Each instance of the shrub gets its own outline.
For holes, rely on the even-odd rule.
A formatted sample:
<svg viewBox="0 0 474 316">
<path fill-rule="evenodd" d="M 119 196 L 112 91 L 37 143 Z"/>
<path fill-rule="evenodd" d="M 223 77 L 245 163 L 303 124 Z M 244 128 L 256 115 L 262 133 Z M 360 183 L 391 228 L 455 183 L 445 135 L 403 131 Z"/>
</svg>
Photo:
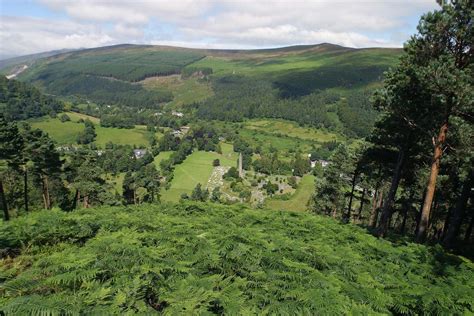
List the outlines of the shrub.
<svg viewBox="0 0 474 316">
<path fill-rule="evenodd" d="M 70 117 L 66 114 L 65 113 L 61 114 L 59 118 L 61 122 L 64 122 L 62 123 L 69 121 L 71 121 Z"/>
</svg>

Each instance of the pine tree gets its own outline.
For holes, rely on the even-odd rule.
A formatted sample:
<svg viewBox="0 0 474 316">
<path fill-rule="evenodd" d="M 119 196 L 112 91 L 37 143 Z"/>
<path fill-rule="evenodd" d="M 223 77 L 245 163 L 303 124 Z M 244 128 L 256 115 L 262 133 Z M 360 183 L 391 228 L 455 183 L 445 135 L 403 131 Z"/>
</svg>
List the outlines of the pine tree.
<svg viewBox="0 0 474 316">
<path fill-rule="evenodd" d="M 329 165 L 324 169 L 323 178 L 316 186 L 316 192 L 314 196 L 314 211 L 324 213 L 335 218 L 339 216 L 337 212 L 344 209 L 344 192 L 347 188 L 347 182 L 344 177 L 347 177 L 349 165 L 348 164 L 348 150 L 344 144 L 339 145 L 331 156 Z"/>
<path fill-rule="evenodd" d="M 15 123 L 7 122 L 1 114 L 0 116 L 0 195 L 5 221 L 9 220 L 10 216 L 9 217 L 8 203 L 5 196 L 2 175 L 3 171 L 8 167 L 12 167 L 17 168 L 22 159 L 22 153 L 24 145 L 24 142 Z"/>
<path fill-rule="evenodd" d="M 27 129 L 24 133 L 25 143 L 25 154 L 31 162 L 31 170 L 37 177 L 41 186 L 44 206 L 45 209 L 50 209 L 52 206 L 50 187 L 50 177 L 58 177 L 63 163 L 58 152 L 55 148 L 55 144 L 48 136 L 48 135 L 37 129 L 33 130 L 31 129 Z"/>
</svg>

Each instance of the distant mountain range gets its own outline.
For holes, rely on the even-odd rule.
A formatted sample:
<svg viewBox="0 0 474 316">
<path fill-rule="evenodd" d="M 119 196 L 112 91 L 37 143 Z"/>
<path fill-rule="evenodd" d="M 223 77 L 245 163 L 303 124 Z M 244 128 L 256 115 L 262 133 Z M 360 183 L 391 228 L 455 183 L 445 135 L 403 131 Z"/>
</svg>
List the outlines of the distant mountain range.
<svg viewBox="0 0 474 316">
<path fill-rule="evenodd" d="M 61 50 L 56 50 L 45 52 L 15 57 L 2 59 L 0 61 L 0 69 L 3 69 L 20 64 L 25 64 L 30 63 L 38 59 L 49 57 L 60 54 L 73 51 L 73 49 L 59 49 Z"/>
</svg>

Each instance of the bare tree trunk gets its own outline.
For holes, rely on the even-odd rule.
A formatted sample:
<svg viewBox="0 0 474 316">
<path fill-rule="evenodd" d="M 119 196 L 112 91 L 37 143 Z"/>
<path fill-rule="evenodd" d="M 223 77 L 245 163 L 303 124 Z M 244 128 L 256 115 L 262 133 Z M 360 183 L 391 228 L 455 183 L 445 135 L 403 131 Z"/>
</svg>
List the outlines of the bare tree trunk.
<svg viewBox="0 0 474 316">
<path fill-rule="evenodd" d="M 88 200 L 88 196 L 86 195 L 84 195 L 83 200 L 83 206 L 84 208 L 88 208 L 89 207 Z"/>
<path fill-rule="evenodd" d="M 43 179 L 41 179 L 42 187 L 42 194 L 44 209 L 47 209 L 47 200 L 46 195 L 45 184 Z"/>
<path fill-rule="evenodd" d="M 335 206 L 332 211 L 332 217 L 335 218 L 337 217 L 337 210 Z"/>
<path fill-rule="evenodd" d="M 77 188 L 76 191 L 73 202 L 72 209 L 76 209 L 77 207 L 77 203 L 80 198 L 80 192 Z"/>
<path fill-rule="evenodd" d="M 2 206 L 4 214 L 4 219 L 5 221 L 9 221 L 10 218 L 8 210 L 8 206 L 4 191 L 2 179 L 0 177 L 0 198 L 2 201 Z"/>
<path fill-rule="evenodd" d="M 372 207 L 369 219 L 369 226 L 373 228 L 375 228 L 377 224 L 378 212 L 378 201 L 379 197 L 383 195 L 381 188 L 377 188 L 374 194 L 373 200 L 372 203 Z"/>
<path fill-rule="evenodd" d="M 136 205 L 137 204 L 136 191 L 137 190 L 133 189 L 133 195 L 134 205 Z"/>
<path fill-rule="evenodd" d="M 420 203 L 419 211 L 416 217 L 416 221 L 415 234 L 416 236 L 418 233 L 418 231 L 420 223 L 421 213 L 423 206 L 424 198 L 426 194 L 426 188 L 425 188 L 422 196 L 421 205 Z"/>
<path fill-rule="evenodd" d="M 405 234 L 406 224 L 408 217 L 408 212 L 410 209 L 412 205 L 415 193 L 415 190 L 411 189 L 410 195 L 409 196 L 404 206 L 403 214 L 403 218 L 402 223 L 400 228 L 400 232 L 401 234 Z"/>
<path fill-rule="evenodd" d="M 363 208 L 365 200 L 366 189 L 364 187 L 362 194 L 360 202 L 360 204 L 357 217 L 358 222 L 360 222 L 361 221 L 362 213 Z"/>
<path fill-rule="evenodd" d="M 468 180 L 467 178 L 463 185 L 462 191 L 457 201 L 456 206 L 450 220 L 448 219 L 449 223 L 447 229 L 446 235 L 443 241 L 444 246 L 450 248 L 453 246 L 456 239 L 459 233 L 462 223 L 463 219 L 465 216 L 465 211 L 473 183 L 474 174 L 471 170 Z"/>
<path fill-rule="evenodd" d="M 28 212 L 29 210 L 28 190 L 28 171 L 25 165 L 24 170 L 24 201 L 25 211 Z"/>
<path fill-rule="evenodd" d="M 429 223 L 430 214 L 436 186 L 437 177 L 439 172 L 440 162 L 443 152 L 443 147 L 445 142 L 448 129 L 448 124 L 447 119 L 441 127 L 436 142 L 434 142 L 434 152 L 431 167 L 430 175 L 426 189 L 426 194 L 421 214 L 420 223 L 416 239 L 418 243 L 419 242 L 424 242 L 426 238 L 427 230 Z"/>
<path fill-rule="evenodd" d="M 443 240 L 443 244 L 447 235 L 451 220 L 452 214 L 453 213 L 451 208 L 449 209 L 442 227 L 442 231 L 441 240 Z"/>
<path fill-rule="evenodd" d="M 397 162 L 394 171 L 390 188 L 387 197 L 383 206 L 382 213 L 378 229 L 377 235 L 380 237 L 384 237 L 388 230 L 389 222 L 391 218 L 392 214 L 392 208 L 395 197 L 401 177 L 402 165 L 403 167 L 405 153 L 403 149 L 400 149 L 398 155 Z"/>
<path fill-rule="evenodd" d="M 352 209 L 352 205 L 354 194 L 358 172 L 359 171 L 355 170 L 352 179 L 351 186 L 351 190 L 349 200 L 348 208 L 347 212 L 344 217 L 344 220 L 348 222 L 350 221 Z"/>
<path fill-rule="evenodd" d="M 403 211 L 403 217 L 402 222 L 400 228 L 400 233 L 403 234 L 405 233 L 406 221 L 407 221 L 408 213 L 408 209 L 405 207 Z"/>
<path fill-rule="evenodd" d="M 51 204 L 49 191 L 48 178 L 46 175 L 42 175 L 41 177 L 43 193 L 44 208 L 47 209 L 51 209 Z"/>
</svg>

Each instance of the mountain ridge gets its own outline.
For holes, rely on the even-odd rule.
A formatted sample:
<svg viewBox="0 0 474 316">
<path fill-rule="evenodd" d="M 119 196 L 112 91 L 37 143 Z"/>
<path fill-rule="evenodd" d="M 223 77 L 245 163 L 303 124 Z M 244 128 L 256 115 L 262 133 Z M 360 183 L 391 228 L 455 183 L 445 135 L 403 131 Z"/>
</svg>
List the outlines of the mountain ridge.
<svg viewBox="0 0 474 316">
<path fill-rule="evenodd" d="M 67 49 L 63 49 L 48 51 L 32 54 L 17 56 L 0 60 L 0 71 L 9 67 L 25 63 L 30 63 L 40 59 L 65 56 L 76 53 L 98 52 L 119 49 L 133 48 L 136 49 L 140 48 L 162 50 L 183 50 L 216 54 L 244 54 L 267 53 L 291 53 L 316 50 L 323 51 L 356 51 L 376 49 L 401 51 L 401 48 L 368 47 L 364 48 L 360 48 L 348 47 L 336 44 L 323 42 L 318 44 L 305 44 L 266 48 L 247 49 L 205 48 L 197 48 L 180 46 L 162 45 L 134 44 L 124 43 L 113 45 L 95 47 L 89 48 Z"/>
</svg>

